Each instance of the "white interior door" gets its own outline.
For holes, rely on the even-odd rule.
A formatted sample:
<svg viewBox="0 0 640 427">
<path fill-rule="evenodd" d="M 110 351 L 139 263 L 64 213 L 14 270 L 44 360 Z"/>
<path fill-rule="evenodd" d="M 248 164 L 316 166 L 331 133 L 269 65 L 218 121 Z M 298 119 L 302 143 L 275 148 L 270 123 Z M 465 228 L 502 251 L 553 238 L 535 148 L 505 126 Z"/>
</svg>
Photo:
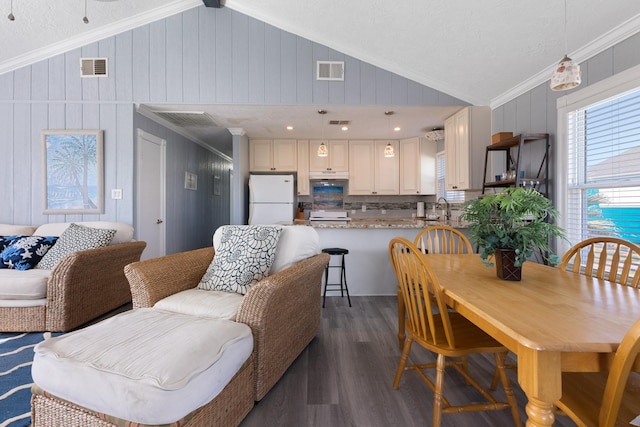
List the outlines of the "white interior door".
<svg viewBox="0 0 640 427">
<path fill-rule="evenodd" d="M 136 227 L 138 240 L 147 242 L 147 245 L 140 259 L 148 259 L 166 255 L 165 238 L 166 233 L 165 216 L 165 173 L 166 141 L 153 135 L 138 129 L 137 156 L 137 170 Z"/>
</svg>

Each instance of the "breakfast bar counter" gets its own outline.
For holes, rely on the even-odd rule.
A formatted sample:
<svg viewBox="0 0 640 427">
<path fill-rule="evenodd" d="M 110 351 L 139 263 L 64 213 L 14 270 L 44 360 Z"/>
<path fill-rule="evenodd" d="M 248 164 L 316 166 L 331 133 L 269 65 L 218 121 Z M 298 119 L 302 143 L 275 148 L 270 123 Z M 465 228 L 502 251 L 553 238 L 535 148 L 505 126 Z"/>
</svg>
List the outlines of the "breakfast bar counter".
<svg viewBox="0 0 640 427">
<path fill-rule="evenodd" d="M 429 226 L 438 225 L 447 225 L 455 228 L 464 229 L 468 227 L 464 222 L 458 221 L 449 221 L 431 220 L 408 218 L 356 218 L 349 221 L 321 221 L 295 220 L 295 224 L 300 225 L 309 225 L 317 229 L 366 229 L 370 228 L 377 229 L 411 229 L 420 230 Z"/>
<path fill-rule="evenodd" d="M 323 248 L 338 247 L 348 249 L 349 253 L 345 258 L 347 282 L 351 296 L 373 296 L 378 295 L 393 296 L 397 295 L 397 283 L 388 253 L 388 244 L 391 239 L 398 236 L 406 238 L 412 241 L 423 228 L 434 225 L 449 225 L 455 228 L 459 228 L 464 234 L 466 225 L 457 221 L 436 221 L 405 218 L 365 218 L 348 221 L 308 221 L 296 220 L 296 224 L 310 225 L 316 229 L 320 238 L 320 243 Z M 335 281 L 333 276 L 335 272 L 331 272 L 330 283 Z M 328 296 L 338 295 L 334 292 L 328 292 Z"/>
</svg>

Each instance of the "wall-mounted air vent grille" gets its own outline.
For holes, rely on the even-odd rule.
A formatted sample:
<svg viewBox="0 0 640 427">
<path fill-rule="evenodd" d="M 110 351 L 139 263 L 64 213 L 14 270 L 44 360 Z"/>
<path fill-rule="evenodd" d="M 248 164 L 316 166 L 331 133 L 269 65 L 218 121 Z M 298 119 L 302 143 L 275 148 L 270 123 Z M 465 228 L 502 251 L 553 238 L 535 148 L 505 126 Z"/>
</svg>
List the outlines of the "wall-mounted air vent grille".
<svg viewBox="0 0 640 427">
<path fill-rule="evenodd" d="M 344 61 L 317 61 L 317 80 L 344 81 Z"/>
<path fill-rule="evenodd" d="M 348 120 L 330 120 L 329 123 L 331 125 L 349 125 L 350 123 L 350 121 Z"/>
<path fill-rule="evenodd" d="M 81 77 L 107 77 L 108 64 L 107 63 L 107 58 L 80 58 L 81 73 Z"/>
<path fill-rule="evenodd" d="M 153 113 L 176 125 L 183 127 L 218 127 L 218 126 L 210 115 L 201 111 L 156 111 Z"/>
</svg>

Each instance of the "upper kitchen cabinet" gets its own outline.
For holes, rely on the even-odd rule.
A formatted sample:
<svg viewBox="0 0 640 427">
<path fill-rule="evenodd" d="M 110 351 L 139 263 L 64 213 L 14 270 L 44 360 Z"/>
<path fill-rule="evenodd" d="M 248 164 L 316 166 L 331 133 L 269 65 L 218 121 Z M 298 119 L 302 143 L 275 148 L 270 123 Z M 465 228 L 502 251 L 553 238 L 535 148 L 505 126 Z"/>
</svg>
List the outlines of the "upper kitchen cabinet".
<svg viewBox="0 0 640 427">
<path fill-rule="evenodd" d="M 309 170 L 312 172 L 331 171 L 336 172 L 347 172 L 349 165 L 349 148 L 347 140 L 334 140 L 324 141 L 328 149 L 328 156 L 324 157 L 319 157 L 317 154 L 318 148 L 322 141 L 320 140 L 309 140 Z"/>
<path fill-rule="evenodd" d="M 309 140 L 297 140 L 297 154 L 298 158 L 297 167 L 297 194 L 300 196 L 305 196 L 310 194 L 309 171 Z"/>
<path fill-rule="evenodd" d="M 481 189 L 483 184 L 483 164 L 481 160 L 484 154 L 484 150 L 491 140 L 491 112 L 490 107 L 480 106 L 474 106 L 465 108 L 445 120 L 445 186 L 447 191 L 453 191 Z"/>
<path fill-rule="evenodd" d="M 297 141 L 294 139 L 277 139 L 273 140 L 261 139 L 251 140 L 249 145 L 250 161 L 250 171 L 255 172 L 293 172 L 297 170 Z"/>
<path fill-rule="evenodd" d="M 397 154 L 399 149 L 398 141 L 381 140 L 381 141 L 362 140 L 360 141 L 349 141 L 349 195 L 397 195 L 399 191 L 399 158 Z M 391 157 L 384 157 L 384 151 L 387 144 L 391 144 L 397 156 Z"/>
<path fill-rule="evenodd" d="M 437 144 L 433 141 L 427 141 L 425 138 L 419 137 L 404 139 L 399 141 L 399 194 L 406 195 L 416 194 L 419 195 L 431 195 L 436 194 L 436 158 Z"/>
</svg>

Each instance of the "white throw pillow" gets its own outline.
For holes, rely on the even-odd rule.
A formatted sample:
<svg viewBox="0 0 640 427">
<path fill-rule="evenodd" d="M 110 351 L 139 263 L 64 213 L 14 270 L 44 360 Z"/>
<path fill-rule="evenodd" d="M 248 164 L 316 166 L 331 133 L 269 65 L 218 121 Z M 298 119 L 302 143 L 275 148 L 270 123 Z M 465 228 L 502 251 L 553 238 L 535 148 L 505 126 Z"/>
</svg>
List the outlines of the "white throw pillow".
<svg viewBox="0 0 640 427">
<path fill-rule="evenodd" d="M 221 239 L 219 248 L 215 251 L 215 256 L 198 286 L 199 289 L 234 292 L 245 295 L 251 286 L 268 275 L 274 259 L 278 241 L 282 230 L 282 226 L 248 225 L 228 225 L 221 227 Z"/>
<path fill-rule="evenodd" d="M 101 247 L 108 246 L 115 234 L 116 230 L 92 228 L 83 226 L 73 223 L 71 223 L 67 229 L 61 234 L 56 243 L 44 256 L 41 261 L 37 264 L 36 268 L 52 270 L 61 259 L 74 252 Z"/>
<path fill-rule="evenodd" d="M 270 270 L 269 274 L 274 274 L 287 268 L 300 261 L 321 253 L 321 248 L 319 236 L 315 228 L 309 226 L 294 225 L 290 226 L 284 226 L 279 238 L 274 260 Z M 216 253 L 220 245 L 221 235 L 221 227 L 215 231 L 213 238 L 213 245 Z"/>
</svg>

